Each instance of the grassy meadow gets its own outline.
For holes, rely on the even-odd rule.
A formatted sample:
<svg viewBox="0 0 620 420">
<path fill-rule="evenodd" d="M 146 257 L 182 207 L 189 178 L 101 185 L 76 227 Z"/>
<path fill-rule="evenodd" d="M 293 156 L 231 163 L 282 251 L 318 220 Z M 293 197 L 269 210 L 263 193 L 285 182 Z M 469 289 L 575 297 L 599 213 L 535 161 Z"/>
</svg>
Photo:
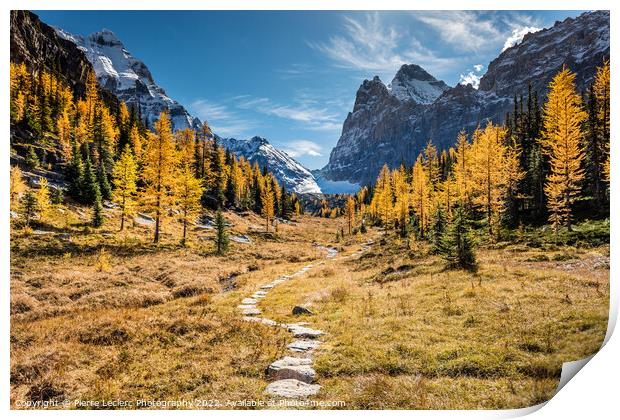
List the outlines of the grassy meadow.
<svg viewBox="0 0 620 420">
<path fill-rule="evenodd" d="M 538 230 L 521 233 L 507 242 L 478 247 L 479 272 L 447 270 L 442 259 L 430 254 L 426 244 L 399 239 L 394 233 L 376 229 L 335 241 L 343 220 L 301 216 L 292 225 L 280 224 L 277 233 L 264 234 L 261 218 L 253 214 L 225 213 L 230 233 L 249 235 L 252 244 L 232 243 L 228 254 L 219 257 L 213 253 L 212 231 L 192 228 L 188 247 L 179 246 L 180 224 L 169 221 L 161 245 L 151 244 L 151 227 L 136 224 L 119 234 L 117 210 L 108 209 L 106 223 L 100 230 L 87 227 L 79 207 L 69 207 L 64 214 L 55 215 L 53 224 L 27 229 L 13 227 L 11 242 L 11 407 L 19 400 L 219 400 L 265 399 L 265 367 L 285 354 L 290 337 L 283 329 L 244 321 L 235 306 L 260 285 L 314 262 L 315 266 L 305 274 L 275 288 L 260 304 L 266 317 L 282 323 L 308 321 L 326 333 L 315 356 L 315 368 L 322 387 L 315 400 L 345 402 L 345 408 L 458 409 L 523 407 L 549 400 L 557 386 L 562 363 L 590 355 L 599 349 L 606 331 L 609 296 L 609 246 L 592 239 L 608 233 L 608 223 L 594 222 L 577 226 L 573 236 L 558 241 Z M 317 245 L 333 245 L 340 251 L 336 258 L 326 260 Z M 290 313 L 294 305 L 306 306 L 313 314 L 296 316 Z M 374 240 L 372 247 L 360 256 L 350 257 L 367 240 Z"/>
</svg>

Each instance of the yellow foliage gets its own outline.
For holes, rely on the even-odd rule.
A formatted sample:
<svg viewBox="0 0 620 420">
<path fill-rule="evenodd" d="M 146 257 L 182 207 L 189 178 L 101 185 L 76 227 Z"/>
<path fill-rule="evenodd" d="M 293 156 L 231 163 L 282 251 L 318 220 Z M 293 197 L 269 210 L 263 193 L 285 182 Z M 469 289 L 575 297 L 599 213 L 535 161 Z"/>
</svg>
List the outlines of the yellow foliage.
<svg viewBox="0 0 620 420">
<path fill-rule="evenodd" d="M 525 175 L 519 168 L 519 151 L 505 145 L 507 132 L 506 127 L 496 126 L 489 122 L 484 129 L 475 135 L 471 148 L 471 187 L 473 198 L 473 204 L 482 208 L 486 214 L 489 233 L 497 235 L 499 231 L 500 218 L 506 207 L 506 200 L 511 187 Z"/>
<path fill-rule="evenodd" d="M 177 154 L 172 139 L 171 125 L 167 112 L 162 112 L 159 119 L 155 124 L 156 133 L 149 135 L 144 158 L 142 176 L 145 186 L 142 192 L 142 202 L 146 209 L 155 213 L 155 228 L 154 241 L 158 243 L 162 222 L 166 213 L 164 209 L 172 206 L 174 199 L 173 193 L 175 184 Z"/>
<path fill-rule="evenodd" d="M 584 178 L 585 174 L 582 164 L 584 157 L 584 152 L 582 148 L 583 134 L 581 126 L 587 117 L 586 113 L 582 108 L 581 96 L 576 93 L 574 85 L 575 75 L 565 68 L 556 75 L 550 84 L 550 91 L 544 107 L 544 126 L 541 144 L 545 153 L 549 156 L 551 171 L 545 183 L 545 193 L 547 197 L 550 214 L 549 219 L 556 229 L 561 225 L 571 226 L 571 205 L 580 192 L 580 183 Z"/>
<path fill-rule="evenodd" d="M 119 159 L 115 165 L 112 174 L 115 188 L 113 192 L 114 200 L 118 202 L 121 210 L 121 221 L 120 230 L 124 229 L 124 222 L 127 217 L 131 215 L 137 190 L 136 184 L 138 167 L 129 145 L 127 143 Z"/>
</svg>

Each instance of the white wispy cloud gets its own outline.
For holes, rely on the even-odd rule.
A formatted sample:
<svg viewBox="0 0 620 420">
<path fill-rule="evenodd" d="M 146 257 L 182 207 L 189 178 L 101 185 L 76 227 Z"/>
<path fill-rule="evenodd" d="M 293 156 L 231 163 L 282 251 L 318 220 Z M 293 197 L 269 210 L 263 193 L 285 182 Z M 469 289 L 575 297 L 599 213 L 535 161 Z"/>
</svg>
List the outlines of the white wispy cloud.
<svg viewBox="0 0 620 420">
<path fill-rule="evenodd" d="M 339 121 L 339 115 L 324 107 L 312 106 L 313 101 L 303 100 L 299 100 L 294 104 L 284 104 L 278 103 L 268 98 L 262 97 L 257 98 L 249 97 L 238 101 L 236 105 L 241 109 L 250 110 L 266 115 L 291 120 L 298 123 L 303 123 L 305 128 L 315 130 L 333 130 L 341 127 L 341 121 Z"/>
<path fill-rule="evenodd" d="M 516 30 L 518 34 L 525 28 L 536 29 L 535 25 L 540 23 L 531 16 L 520 12 L 513 12 L 493 13 L 473 11 L 419 11 L 411 14 L 414 18 L 431 28 L 444 42 L 462 50 L 473 52 L 478 52 L 497 48 L 505 42 L 507 37 Z"/>
<path fill-rule="evenodd" d="M 311 156 L 315 157 L 322 156 L 322 147 L 318 144 L 314 142 L 309 140 L 300 139 L 298 140 L 293 140 L 286 143 L 281 146 L 281 149 L 285 152 L 291 157 L 296 158 L 303 156 Z"/>
<path fill-rule="evenodd" d="M 472 69 L 468 69 L 465 74 L 461 73 L 459 79 L 459 84 L 465 85 L 470 84 L 476 89 L 478 89 L 482 75 L 482 71 L 484 68 L 484 66 L 480 64 L 474 64 Z"/>
<path fill-rule="evenodd" d="M 524 27 L 518 27 L 513 29 L 511 34 L 506 40 L 503 47 L 502 52 L 509 48 L 521 42 L 524 36 L 528 33 L 538 32 L 542 28 L 531 26 L 526 26 Z"/>
<path fill-rule="evenodd" d="M 463 49 L 469 51 L 478 51 L 502 37 L 502 32 L 495 24 L 493 20 L 482 18 L 477 12 L 469 11 L 429 11 L 425 12 L 417 12 L 413 14 L 414 18 L 432 28 L 444 42 L 451 44 L 457 44 Z"/>
<path fill-rule="evenodd" d="M 224 137 L 241 137 L 250 135 L 255 128 L 254 122 L 239 115 L 224 104 L 214 102 L 204 99 L 197 99 L 190 103 L 189 107 L 193 114 L 203 121 L 208 121 L 213 131 L 217 134 Z"/>
<path fill-rule="evenodd" d="M 459 84 L 465 85 L 470 84 L 475 88 L 477 89 L 479 86 L 481 76 L 478 75 L 471 71 L 465 74 L 460 74 Z"/>
<path fill-rule="evenodd" d="M 324 43 L 308 42 L 311 47 L 323 53 L 334 61 L 335 65 L 339 67 L 377 73 L 384 78 L 393 76 L 400 66 L 407 63 L 424 63 L 430 70 L 455 63 L 452 58 L 440 57 L 424 46 L 405 29 L 396 27 L 383 21 L 377 12 L 368 14 L 361 19 L 355 19 L 351 17 L 344 17 L 343 34 L 330 37 L 328 42 Z"/>
</svg>

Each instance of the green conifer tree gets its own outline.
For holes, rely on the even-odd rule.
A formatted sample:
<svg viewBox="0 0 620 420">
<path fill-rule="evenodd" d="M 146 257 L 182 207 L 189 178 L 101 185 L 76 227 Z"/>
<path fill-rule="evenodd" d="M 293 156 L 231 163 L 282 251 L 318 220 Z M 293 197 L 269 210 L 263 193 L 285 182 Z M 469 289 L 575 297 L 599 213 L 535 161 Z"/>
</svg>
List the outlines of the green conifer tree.
<svg viewBox="0 0 620 420">
<path fill-rule="evenodd" d="M 96 203 L 97 197 L 101 202 L 101 192 L 99 186 L 99 184 L 88 153 L 86 153 L 86 156 L 84 168 L 84 175 L 82 185 L 80 189 L 81 191 L 81 200 L 84 204 L 93 205 Z"/>
<path fill-rule="evenodd" d="M 446 229 L 446 219 L 443 210 L 439 207 L 435 212 L 433 216 L 430 233 L 431 252 L 436 253 L 440 252 L 441 248 L 441 243 L 445 233 Z"/>
<path fill-rule="evenodd" d="M 93 217 L 91 223 L 93 227 L 97 228 L 103 225 L 104 219 L 102 203 L 102 197 L 100 192 L 97 187 L 95 194 L 93 208 Z"/>
<path fill-rule="evenodd" d="M 100 189 L 102 200 L 110 200 L 112 196 L 112 190 L 108 178 L 108 177 L 103 164 L 99 166 L 97 172 L 97 181 Z"/>
<path fill-rule="evenodd" d="M 440 242 L 438 249 L 439 254 L 447 261 L 449 267 L 456 268 L 460 268 L 472 271 L 477 270 L 477 262 L 474 249 L 474 242 L 471 237 L 469 224 L 470 224 L 465 211 L 459 207 L 454 212 L 452 221 L 447 231 L 443 236 Z"/>
<path fill-rule="evenodd" d="M 228 234 L 226 230 L 225 220 L 221 211 L 218 209 L 216 214 L 215 223 L 216 231 L 216 235 L 214 239 L 216 253 L 219 255 L 222 255 L 228 250 L 229 242 Z"/>
<path fill-rule="evenodd" d="M 30 222 L 34 215 L 38 206 L 37 205 L 37 201 L 35 193 L 29 188 L 24 195 L 21 203 L 22 205 L 22 212 L 24 216 L 26 226 L 30 226 Z"/>
<path fill-rule="evenodd" d="M 66 166 L 65 172 L 65 176 L 68 182 L 68 193 L 73 197 L 79 201 L 81 201 L 81 189 L 84 183 L 84 166 L 81 153 L 78 147 L 74 145 L 71 163 Z"/>
<path fill-rule="evenodd" d="M 26 159 L 26 164 L 29 169 L 33 170 L 37 168 L 40 164 L 38 156 L 32 145 L 30 145 L 27 152 Z"/>
</svg>

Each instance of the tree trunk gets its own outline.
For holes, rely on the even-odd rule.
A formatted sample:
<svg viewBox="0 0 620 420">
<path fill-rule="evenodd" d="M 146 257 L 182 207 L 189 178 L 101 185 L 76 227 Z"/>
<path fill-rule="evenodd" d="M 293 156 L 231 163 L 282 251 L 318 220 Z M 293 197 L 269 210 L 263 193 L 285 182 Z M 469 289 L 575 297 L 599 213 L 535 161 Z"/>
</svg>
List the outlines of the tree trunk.
<svg viewBox="0 0 620 420">
<path fill-rule="evenodd" d="M 125 197 L 123 197 L 122 205 L 121 222 L 120 227 L 120 231 L 123 231 L 124 227 L 125 215 L 125 208 L 126 206 L 125 201 Z"/>
<path fill-rule="evenodd" d="M 183 247 L 184 246 L 186 245 L 186 240 L 187 222 L 187 213 L 185 213 L 183 223 L 183 234 L 181 243 Z"/>
</svg>

